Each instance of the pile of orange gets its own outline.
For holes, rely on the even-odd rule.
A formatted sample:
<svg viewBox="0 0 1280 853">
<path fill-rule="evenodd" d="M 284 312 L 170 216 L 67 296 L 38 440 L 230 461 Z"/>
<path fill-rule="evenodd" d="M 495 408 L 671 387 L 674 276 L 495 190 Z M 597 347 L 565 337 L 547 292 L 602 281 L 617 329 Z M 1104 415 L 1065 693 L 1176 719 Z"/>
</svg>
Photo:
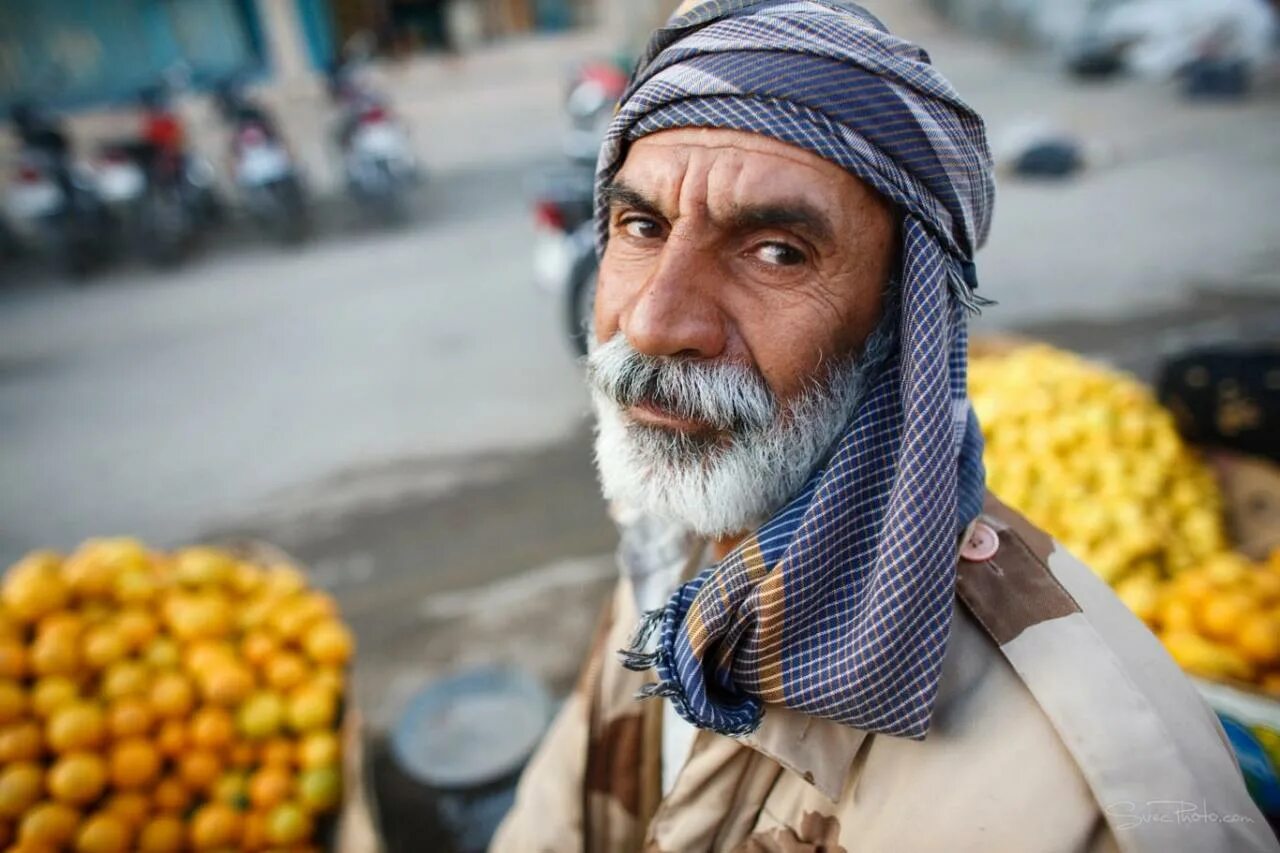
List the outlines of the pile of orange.
<svg viewBox="0 0 1280 853">
<path fill-rule="evenodd" d="M 20 850 L 135 851 L 313 849 L 318 819 L 337 808 L 341 796 L 339 714 L 353 640 L 329 595 L 308 588 L 303 574 L 289 563 L 248 560 L 216 548 L 194 547 L 167 554 L 152 552 L 133 539 L 90 540 L 68 558 L 49 552 L 34 552 L 10 568 L 0 583 L 0 847 Z"/>
<path fill-rule="evenodd" d="M 1172 656 L 1189 672 L 1210 679 L 1250 683 L 1273 696 L 1280 697 L 1280 548 L 1265 561 L 1255 562 L 1237 553 L 1223 552 L 1172 579 L 1158 582 L 1146 577 L 1133 577 L 1119 583 L 1115 589 L 1120 598 L 1159 635 Z"/>
</svg>

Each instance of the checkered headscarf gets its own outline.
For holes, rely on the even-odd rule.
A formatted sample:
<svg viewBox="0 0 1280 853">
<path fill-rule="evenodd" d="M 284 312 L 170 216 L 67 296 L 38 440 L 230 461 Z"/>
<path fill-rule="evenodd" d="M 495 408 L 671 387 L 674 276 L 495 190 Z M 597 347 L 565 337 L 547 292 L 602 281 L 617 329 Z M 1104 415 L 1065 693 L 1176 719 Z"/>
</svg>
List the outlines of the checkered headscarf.
<svg viewBox="0 0 1280 853">
<path fill-rule="evenodd" d="M 724 734 L 746 734 L 756 727 L 765 706 L 774 703 L 869 731 L 922 739 L 928 729 L 951 623 L 959 533 L 979 513 L 984 490 L 981 438 L 966 397 L 966 310 L 977 304 L 972 257 L 988 230 L 995 191 L 983 123 L 932 67 L 925 51 L 890 34 L 865 9 L 839 0 L 710 0 L 656 31 L 631 80 L 602 148 L 596 187 L 613 179 L 632 140 L 677 126 L 728 128 L 757 133 L 807 149 L 855 174 L 893 203 L 901 218 L 899 349 L 875 378 L 829 461 L 797 496 L 721 562 L 677 590 L 663 609 L 647 614 L 623 663 L 635 669 L 655 666 L 660 679 L 645 694 L 668 696 L 685 720 Z M 597 196 L 598 242 L 602 252 L 607 238 L 607 205 Z M 656 652 L 644 652 L 654 629 L 661 630 Z"/>
</svg>

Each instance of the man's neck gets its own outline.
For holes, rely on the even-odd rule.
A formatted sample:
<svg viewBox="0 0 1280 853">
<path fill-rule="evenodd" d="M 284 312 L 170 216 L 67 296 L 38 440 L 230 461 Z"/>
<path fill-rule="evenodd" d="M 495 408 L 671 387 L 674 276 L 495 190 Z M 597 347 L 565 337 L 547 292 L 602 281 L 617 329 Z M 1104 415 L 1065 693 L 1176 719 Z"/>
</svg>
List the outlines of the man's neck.
<svg viewBox="0 0 1280 853">
<path fill-rule="evenodd" d="M 712 555 L 714 560 L 718 562 L 732 552 L 740 543 L 746 539 L 749 534 L 748 532 L 734 534 L 712 541 Z"/>
</svg>

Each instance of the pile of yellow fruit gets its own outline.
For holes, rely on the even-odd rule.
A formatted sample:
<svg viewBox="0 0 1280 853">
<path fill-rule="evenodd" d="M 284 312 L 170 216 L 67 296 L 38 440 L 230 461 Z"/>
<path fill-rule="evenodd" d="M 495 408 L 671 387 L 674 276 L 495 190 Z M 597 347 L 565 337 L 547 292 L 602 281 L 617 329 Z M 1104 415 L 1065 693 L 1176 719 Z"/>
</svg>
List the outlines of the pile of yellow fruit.
<svg viewBox="0 0 1280 853">
<path fill-rule="evenodd" d="M 0 583 L 0 847 L 22 850 L 134 851 L 314 849 L 317 819 L 338 807 L 341 793 L 339 720 L 346 667 L 354 643 L 330 596 L 308 589 L 301 571 L 283 562 L 255 562 L 218 549 L 197 546 L 168 554 L 154 553 L 132 538 L 89 541 L 68 558 L 49 552 L 34 552 L 10 568 Z"/>
<path fill-rule="evenodd" d="M 1267 561 L 1255 563 L 1238 554 L 1225 552 L 1210 558 L 1199 566 L 1163 583 L 1135 575 L 1115 586 L 1118 596 L 1157 633 L 1174 659 L 1188 672 L 1212 679 L 1253 683 L 1271 695 L 1280 696 L 1280 549 L 1275 550 Z"/>
<path fill-rule="evenodd" d="M 1170 415 L 1143 384 L 1132 377 L 1046 345 L 1032 344 L 992 349 L 971 359 L 970 394 L 986 440 L 985 460 L 990 490 L 1051 534 L 1113 586 L 1120 598 L 1160 637 L 1173 657 L 1188 671 L 1208 678 L 1249 683 L 1280 697 L 1280 550 L 1260 564 L 1230 550 L 1222 518 L 1222 499 L 1211 472 L 1183 442 Z"/>
<path fill-rule="evenodd" d="M 1158 579 L 1177 575 L 1228 549 L 1219 491 L 1210 471 L 1182 441 L 1171 416 L 1156 400 L 1148 388 L 1130 376 L 1045 345 L 1033 344 L 973 358 L 970 369 L 970 395 L 986 441 L 985 459 L 990 489 L 1064 544 L 1108 582 L 1115 584 L 1131 576 Z"/>
</svg>

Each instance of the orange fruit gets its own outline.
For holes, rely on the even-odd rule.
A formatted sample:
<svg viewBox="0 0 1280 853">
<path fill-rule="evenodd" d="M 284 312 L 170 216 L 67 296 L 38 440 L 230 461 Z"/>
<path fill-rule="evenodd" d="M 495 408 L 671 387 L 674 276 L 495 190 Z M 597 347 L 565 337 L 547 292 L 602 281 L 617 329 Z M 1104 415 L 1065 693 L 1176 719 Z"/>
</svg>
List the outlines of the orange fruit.
<svg viewBox="0 0 1280 853">
<path fill-rule="evenodd" d="M 85 630 L 106 622 L 114 611 L 112 605 L 105 601 L 99 600 L 83 601 L 78 606 L 78 615 L 82 618 Z"/>
<path fill-rule="evenodd" d="M 81 613 L 69 611 L 59 611 L 42 618 L 36 626 L 36 637 L 59 634 L 79 639 L 86 627 L 86 621 Z"/>
<path fill-rule="evenodd" d="M 283 642 L 290 642 L 301 638 L 309 625 L 314 621 L 314 616 L 297 599 L 278 606 L 273 610 L 268 618 L 267 624 L 271 631 Z"/>
<path fill-rule="evenodd" d="M 278 643 L 271 634 L 257 629 L 247 632 L 241 642 L 241 653 L 245 661 L 256 667 L 264 667 L 279 649 Z"/>
<path fill-rule="evenodd" d="M 81 816 L 76 810 L 65 804 L 52 801 L 43 801 L 30 808 L 21 818 L 18 833 L 20 843 L 38 849 L 42 847 L 57 849 L 71 842 L 75 836 Z"/>
<path fill-rule="evenodd" d="M 1237 628 L 1235 636 L 1235 645 L 1240 652 L 1256 663 L 1266 666 L 1280 663 L 1280 619 L 1273 615 L 1264 613 L 1257 613 L 1246 618 Z"/>
<path fill-rule="evenodd" d="M 229 755 L 229 762 L 230 766 L 240 769 L 246 769 L 251 767 L 256 763 L 257 757 L 257 751 L 252 743 L 242 741 L 238 741 L 232 745 Z"/>
<path fill-rule="evenodd" d="M 333 667 L 319 667 L 313 673 L 308 682 L 313 686 L 327 690 L 336 696 L 342 695 L 344 684 L 344 676 L 340 669 Z"/>
<path fill-rule="evenodd" d="M 281 652 L 276 655 L 268 662 L 266 670 L 266 678 L 269 685 L 274 689 L 285 692 L 303 683 L 307 676 L 307 664 L 301 656 L 291 652 Z"/>
<path fill-rule="evenodd" d="M 255 809 L 269 809 L 287 800 L 292 792 L 293 780 L 291 773 L 284 767 L 279 765 L 267 765 L 253 773 L 249 778 L 247 790 L 249 799 Z"/>
<path fill-rule="evenodd" d="M 90 629 L 83 638 L 82 657 L 84 663 L 96 670 L 101 670 L 124 658 L 128 651 L 127 643 L 122 633 L 116 628 L 110 625 L 102 625 Z"/>
<path fill-rule="evenodd" d="M 0 729 L 0 766 L 5 766 L 13 763 L 38 760 L 43 752 L 43 740 L 39 724 L 30 720 L 19 722 Z"/>
<path fill-rule="evenodd" d="M 202 639 L 220 639 L 226 636 L 234 625 L 234 616 L 228 601 L 221 595 L 214 593 L 203 593 L 174 599 L 174 605 L 168 615 L 170 628 L 179 639 L 190 642 Z"/>
<path fill-rule="evenodd" d="M 156 639 L 159 629 L 158 620 L 146 610 L 135 607 L 121 612 L 116 619 L 117 630 L 124 639 L 129 650 L 135 652 L 144 650 Z"/>
<path fill-rule="evenodd" d="M 254 678 L 252 672 L 240 662 L 215 666 L 207 672 L 201 680 L 201 687 L 206 700 L 217 705 L 228 706 L 235 706 L 240 704 L 254 688 Z"/>
<path fill-rule="evenodd" d="M 261 765 L 279 766 L 287 769 L 292 767 L 295 751 L 294 743 L 289 738 L 277 737 L 264 742 L 261 747 L 259 756 Z"/>
<path fill-rule="evenodd" d="M 217 779 L 221 771 L 221 763 L 215 754 L 204 750 L 191 750 L 180 758 L 178 764 L 179 775 L 188 788 L 194 791 L 207 791 Z"/>
<path fill-rule="evenodd" d="M 159 585 L 156 578 L 151 572 L 143 570 L 132 570 L 119 573 L 114 579 L 113 586 L 114 597 L 122 605 L 144 605 L 150 602 L 158 593 Z"/>
<path fill-rule="evenodd" d="M 0 603 L 0 637 L 6 640 L 23 641 L 25 634 L 25 626 L 12 615 L 8 613 L 1 600 Z"/>
<path fill-rule="evenodd" d="M 307 586 L 307 580 L 305 574 L 294 566 L 284 563 L 277 563 L 267 568 L 265 575 L 266 586 L 271 596 L 281 597 L 294 595 L 305 590 Z"/>
<path fill-rule="evenodd" d="M 232 771 L 224 774 L 215 782 L 211 794 L 213 800 L 229 806 L 238 811 L 243 811 L 249 803 L 246 774 Z"/>
<path fill-rule="evenodd" d="M 235 664 L 237 660 L 234 647 L 224 641 L 207 639 L 194 641 L 188 645 L 183 657 L 183 665 L 189 674 L 197 678 L 213 667 L 222 664 Z"/>
<path fill-rule="evenodd" d="M 175 776 L 169 776 L 159 780 L 152 793 L 152 799 L 158 810 L 164 812 L 181 813 L 185 812 L 192 802 L 192 795 L 183 780 Z"/>
<path fill-rule="evenodd" d="M 76 701 L 57 710 L 50 718 L 47 724 L 45 740 L 50 749 L 59 753 L 66 753 L 74 751 L 93 751 L 103 742 L 106 732 L 106 725 L 103 713 L 97 705 L 84 701 Z"/>
<path fill-rule="evenodd" d="M 180 720 L 165 720 L 160 725 L 155 737 L 155 743 L 161 754 L 167 758 L 174 759 L 180 757 L 189 744 L 187 725 Z"/>
<path fill-rule="evenodd" d="M 126 790 L 142 788 L 151 784 L 158 776 L 161 766 L 161 757 L 155 746 L 146 738 L 129 738 L 117 742 L 112 746 L 109 759 L 112 784 L 117 788 Z"/>
<path fill-rule="evenodd" d="M 269 812 L 267 820 L 267 839 L 274 845 L 282 846 L 300 844 L 310 837 L 312 828 L 310 816 L 298 804 L 290 802 L 275 807 Z"/>
<path fill-rule="evenodd" d="M 237 621 L 239 628 L 245 632 L 266 630 L 268 620 L 277 603 L 271 598 L 256 598 L 247 602 L 238 612 Z"/>
<path fill-rule="evenodd" d="M 108 727 L 113 737 L 119 739 L 142 736 L 149 733 L 155 721 L 155 717 L 147 700 L 137 697 L 125 697 L 116 701 L 108 711 Z"/>
<path fill-rule="evenodd" d="M 107 783 L 107 767 L 101 756 L 95 753 L 78 752 L 61 756 L 49 770 L 47 781 L 49 793 L 55 799 L 74 806 L 82 806 L 92 802 L 100 797 Z"/>
<path fill-rule="evenodd" d="M 116 699 L 126 696 L 145 696 L 150 687 L 151 675 L 146 665 L 138 661 L 122 660 L 110 665 L 102 677 L 100 691 L 106 699 Z"/>
<path fill-rule="evenodd" d="M 184 718 L 189 715 L 195 701 L 195 692 L 190 680 L 182 673 L 170 671 L 159 674 L 151 686 L 149 693 L 150 706 L 156 715 L 166 718 Z"/>
<path fill-rule="evenodd" d="M 221 585 L 229 580 L 234 568 L 234 561 L 229 554 L 215 548 L 203 546 L 195 546 L 180 550 L 173 555 L 174 576 L 179 583 L 189 587 L 205 587 Z"/>
<path fill-rule="evenodd" d="M 0 582 L 0 600 L 9 615 L 19 622 L 32 623 L 65 608 L 69 597 L 69 591 L 60 571 L 60 559 L 55 553 L 46 551 L 29 554 L 11 567 Z"/>
<path fill-rule="evenodd" d="M 341 778 L 337 768 L 331 766 L 303 771 L 297 782 L 297 794 L 299 804 L 310 813 L 317 814 L 335 809 L 341 798 Z"/>
<path fill-rule="evenodd" d="M 19 818 L 42 798 L 44 786 L 44 776 L 42 768 L 37 764 L 28 761 L 9 765 L 0 770 L 0 817 L 14 819 Z"/>
<path fill-rule="evenodd" d="M 269 844 L 267 836 L 267 815 L 264 811 L 248 811 L 243 816 L 241 840 L 241 849 L 245 851 L 260 851 L 266 849 Z"/>
<path fill-rule="evenodd" d="M 40 631 L 30 649 L 28 663 L 31 672 L 40 676 L 72 676 L 77 674 L 81 664 L 79 638 L 78 630 L 70 629 Z"/>
<path fill-rule="evenodd" d="M 229 746 L 234 738 L 235 728 L 231 715 L 225 709 L 213 706 L 205 706 L 198 710 L 192 718 L 190 725 L 191 740 L 197 747 L 207 750 L 217 752 Z"/>
<path fill-rule="evenodd" d="M 1255 612 L 1253 600 L 1244 593 L 1229 592 L 1214 596 L 1203 603 L 1198 612 L 1198 625 L 1210 638 L 1224 640 L 1231 638 L 1239 624 Z"/>
<path fill-rule="evenodd" d="M 78 853 L 124 853 L 129 852 L 132 832 L 130 827 L 117 815 L 107 812 L 99 812 L 90 816 L 81 826 L 75 838 L 75 848 Z"/>
<path fill-rule="evenodd" d="M 285 711 L 285 704 L 279 695 L 265 691 L 259 691 L 251 696 L 239 709 L 237 715 L 237 727 L 243 736 L 252 740 L 262 740 L 274 736 L 279 730 L 283 722 Z"/>
<path fill-rule="evenodd" d="M 303 769 L 307 770 L 338 765 L 340 760 L 340 742 L 336 733 L 332 731 L 316 731 L 305 734 L 298 746 L 297 764 Z"/>
<path fill-rule="evenodd" d="M 295 690 L 287 699 L 287 722 L 294 731 L 301 733 L 321 729 L 332 729 L 336 715 L 336 703 L 333 694 L 323 689 L 312 686 L 305 686 Z"/>
<path fill-rule="evenodd" d="M 111 795 L 104 804 L 103 809 L 118 816 L 133 829 L 138 829 L 145 823 L 151 812 L 151 802 L 146 794 L 138 791 L 122 791 Z"/>
<path fill-rule="evenodd" d="M 138 836 L 138 853 L 180 853 L 184 848 L 186 837 L 186 829 L 182 820 L 174 815 L 160 815 L 148 821 Z"/>
<path fill-rule="evenodd" d="M 74 702 L 78 697 L 79 691 L 75 682 L 64 676 L 46 676 L 38 679 L 31 691 L 31 708 L 38 717 L 47 718 L 58 709 Z"/>
<path fill-rule="evenodd" d="M 179 813 L 186 812 L 191 803 L 191 794 L 182 780 L 177 776 L 167 776 L 157 782 L 155 788 L 151 790 L 151 800 L 161 812 L 170 812 Z"/>
<path fill-rule="evenodd" d="M 216 802 L 206 804 L 197 809 L 191 819 L 189 833 L 191 846 L 198 850 L 205 850 L 237 846 L 241 834 L 242 822 L 239 813 L 229 806 Z"/>
<path fill-rule="evenodd" d="M 259 590 L 265 583 L 266 579 L 264 574 L 258 566 L 248 562 L 237 562 L 233 568 L 230 580 L 230 585 L 238 595 L 247 596 Z"/>
<path fill-rule="evenodd" d="M 16 639 L 0 639 L 0 678 L 17 680 L 23 678 L 27 673 L 27 654 L 26 649 L 22 642 Z"/>
<path fill-rule="evenodd" d="M 177 668 L 182 662 L 180 647 L 173 639 L 165 635 L 153 639 L 146 647 L 143 654 L 144 661 L 155 670 L 169 670 Z"/>
<path fill-rule="evenodd" d="M 309 657 L 318 664 L 343 667 L 350 660 L 354 652 L 354 639 L 348 628 L 338 621 L 330 619 L 314 624 L 307 630 L 304 640 L 304 646 Z"/>
<path fill-rule="evenodd" d="M 17 681 L 10 679 L 2 679 L 0 683 L 0 726 L 20 721 L 25 717 L 28 706 L 27 693 Z"/>
</svg>

